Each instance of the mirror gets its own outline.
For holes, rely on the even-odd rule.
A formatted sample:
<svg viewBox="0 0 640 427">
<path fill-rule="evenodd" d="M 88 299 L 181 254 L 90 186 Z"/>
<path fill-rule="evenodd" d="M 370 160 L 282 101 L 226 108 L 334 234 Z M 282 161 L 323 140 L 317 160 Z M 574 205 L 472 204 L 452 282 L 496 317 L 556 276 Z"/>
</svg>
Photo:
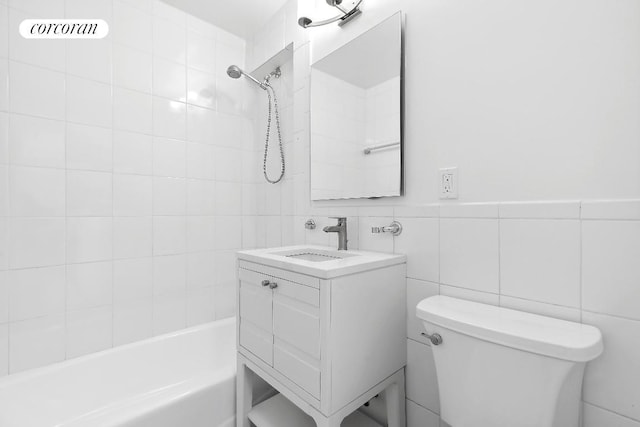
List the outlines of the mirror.
<svg viewBox="0 0 640 427">
<path fill-rule="evenodd" d="M 401 65 L 402 61 L 401 30 L 401 14 L 399 12 L 350 42 L 314 63 L 311 70 L 311 189 L 311 200 L 319 200 L 385 197 L 402 195 L 402 168 Z"/>
</svg>

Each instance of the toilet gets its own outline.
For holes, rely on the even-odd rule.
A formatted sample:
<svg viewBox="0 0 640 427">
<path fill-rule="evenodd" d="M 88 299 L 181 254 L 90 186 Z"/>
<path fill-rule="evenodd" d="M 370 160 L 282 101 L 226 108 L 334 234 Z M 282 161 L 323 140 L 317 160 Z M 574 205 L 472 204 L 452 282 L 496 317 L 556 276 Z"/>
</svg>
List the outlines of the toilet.
<svg viewBox="0 0 640 427">
<path fill-rule="evenodd" d="M 417 306 L 417 315 L 423 322 L 426 336 L 430 339 L 436 367 L 441 409 L 441 418 L 452 427 L 578 427 L 580 423 L 580 405 L 583 374 L 586 363 L 598 357 L 603 351 L 601 332 L 592 326 L 444 296 L 435 296 L 422 300 Z"/>
</svg>

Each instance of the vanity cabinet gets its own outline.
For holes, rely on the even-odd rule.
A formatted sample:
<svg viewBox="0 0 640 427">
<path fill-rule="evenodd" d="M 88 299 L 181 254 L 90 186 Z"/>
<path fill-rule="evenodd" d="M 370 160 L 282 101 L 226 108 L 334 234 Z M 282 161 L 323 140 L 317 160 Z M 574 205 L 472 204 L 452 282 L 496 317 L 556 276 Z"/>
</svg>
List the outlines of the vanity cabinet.
<svg viewBox="0 0 640 427">
<path fill-rule="evenodd" d="M 254 403 L 250 393 L 247 397 L 248 376 L 258 375 L 317 421 L 317 425 L 339 426 L 340 420 L 390 385 L 404 380 L 403 369 L 406 363 L 406 320 L 405 261 L 403 256 L 390 256 L 390 260 L 377 268 L 336 271 L 319 271 L 317 275 L 303 274 L 314 270 L 297 269 L 293 261 L 289 269 L 257 262 L 251 257 L 242 257 L 247 251 L 238 255 L 238 318 L 238 426 L 250 426 L 246 416 Z"/>
</svg>

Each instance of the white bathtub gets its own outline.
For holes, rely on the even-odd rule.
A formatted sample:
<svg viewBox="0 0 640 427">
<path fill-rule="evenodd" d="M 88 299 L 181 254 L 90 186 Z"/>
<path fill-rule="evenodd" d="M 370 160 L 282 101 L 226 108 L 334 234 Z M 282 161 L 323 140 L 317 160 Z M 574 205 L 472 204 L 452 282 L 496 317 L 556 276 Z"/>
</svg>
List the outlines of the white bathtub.
<svg viewBox="0 0 640 427">
<path fill-rule="evenodd" d="M 234 426 L 236 357 L 235 352 L 235 319 L 226 319 L 109 350 L 58 364 L 10 376 L 0 381 L 0 427 L 224 427 Z"/>
</svg>

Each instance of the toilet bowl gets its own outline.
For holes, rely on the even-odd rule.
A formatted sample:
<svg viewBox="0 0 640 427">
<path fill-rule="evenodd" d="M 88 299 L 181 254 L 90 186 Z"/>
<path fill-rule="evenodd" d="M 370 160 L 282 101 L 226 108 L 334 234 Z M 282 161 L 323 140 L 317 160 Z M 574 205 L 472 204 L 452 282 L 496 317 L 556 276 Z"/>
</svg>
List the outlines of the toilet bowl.
<svg viewBox="0 0 640 427">
<path fill-rule="evenodd" d="M 600 355 L 603 349 L 601 333 L 596 327 L 443 296 L 434 296 L 421 301 L 417 306 L 417 315 L 423 322 L 427 334 L 431 339 L 439 389 L 442 419 L 452 427 L 578 427 L 580 422 L 580 405 L 582 381 L 585 364 Z"/>
</svg>

